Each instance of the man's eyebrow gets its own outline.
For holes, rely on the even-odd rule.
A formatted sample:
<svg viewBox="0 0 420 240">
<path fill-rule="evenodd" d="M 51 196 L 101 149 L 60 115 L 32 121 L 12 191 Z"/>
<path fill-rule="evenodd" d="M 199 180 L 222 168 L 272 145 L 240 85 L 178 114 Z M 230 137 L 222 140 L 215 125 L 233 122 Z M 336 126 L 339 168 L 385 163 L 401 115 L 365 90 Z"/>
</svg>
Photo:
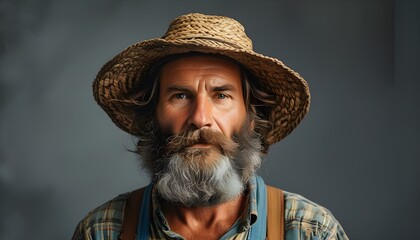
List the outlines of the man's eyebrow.
<svg viewBox="0 0 420 240">
<path fill-rule="evenodd" d="M 211 89 L 213 92 L 226 91 L 231 91 L 236 89 L 233 85 L 229 84 L 224 84 L 226 85 L 216 86 Z"/>
<path fill-rule="evenodd" d="M 188 87 L 173 85 L 169 86 L 166 89 L 167 92 L 179 92 L 177 91 L 184 92 L 189 92 L 191 91 Z"/>
<path fill-rule="evenodd" d="M 212 87 L 211 90 L 211 91 L 215 92 L 224 91 L 231 91 L 236 89 L 233 85 L 229 84 L 224 84 L 224 85 Z M 168 92 L 174 92 L 178 91 L 185 92 L 189 92 L 192 90 L 189 88 L 184 86 L 172 85 L 171 85 L 166 88 L 167 93 Z"/>
</svg>

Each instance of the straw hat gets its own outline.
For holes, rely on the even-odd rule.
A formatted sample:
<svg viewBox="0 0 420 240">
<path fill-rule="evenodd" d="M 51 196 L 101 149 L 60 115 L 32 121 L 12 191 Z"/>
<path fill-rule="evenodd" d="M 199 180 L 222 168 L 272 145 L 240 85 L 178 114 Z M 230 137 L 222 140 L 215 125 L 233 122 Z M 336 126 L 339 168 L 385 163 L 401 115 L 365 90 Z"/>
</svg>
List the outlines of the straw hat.
<svg viewBox="0 0 420 240">
<path fill-rule="evenodd" d="M 139 42 L 127 48 L 103 66 L 93 83 L 93 91 L 95 99 L 110 117 L 115 124 L 123 130 L 134 135 L 139 135 L 131 128 L 133 119 L 122 113 L 122 104 L 115 100 L 124 99 L 140 91 L 140 83 L 145 80 L 150 68 L 161 59 L 171 55 L 192 52 L 213 53 L 223 55 L 235 60 L 244 66 L 254 77 L 260 81 L 264 90 L 275 95 L 277 105 L 272 108 L 271 112 L 267 114 L 267 120 L 273 124 L 272 130 L 263 134 L 263 140 L 268 146 L 281 140 L 293 130 L 300 122 L 309 109 L 310 95 L 307 83 L 300 75 L 283 64 L 280 60 L 254 52 L 252 46 L 252 41 L 247 37 L 243 26 L 235 20 L 227 17 L 194 13 L 180 16 L 173 20 L 166 33 L 163 37 Z"/>
</svg>

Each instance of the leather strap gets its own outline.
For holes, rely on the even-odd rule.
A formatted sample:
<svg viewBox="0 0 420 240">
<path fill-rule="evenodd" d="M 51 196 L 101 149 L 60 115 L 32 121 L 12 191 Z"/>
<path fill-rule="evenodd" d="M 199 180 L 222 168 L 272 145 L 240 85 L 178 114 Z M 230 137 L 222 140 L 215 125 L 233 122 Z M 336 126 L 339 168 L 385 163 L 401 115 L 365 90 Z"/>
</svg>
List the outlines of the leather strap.
<svg viewBox="0 0 420 240">
<path fill-rule="evenodd" d="M 141 188 L 134 191 L 130 193 L 125 206 L 121 233 L 119 237 L 120 240 L 135 240 L 135 236 L 139 219 L 140 208 L 144 193 L 145 188 Z"/>
<path fill-rule="evenodd" d="M 284 195 L 282 190 L 271 186 L 267 186 L 267 204 L 268 202 L 267 211 L 267 239 L 274 240 L 283 240 L 285 235 L 284 228 Z"/>
</svg>

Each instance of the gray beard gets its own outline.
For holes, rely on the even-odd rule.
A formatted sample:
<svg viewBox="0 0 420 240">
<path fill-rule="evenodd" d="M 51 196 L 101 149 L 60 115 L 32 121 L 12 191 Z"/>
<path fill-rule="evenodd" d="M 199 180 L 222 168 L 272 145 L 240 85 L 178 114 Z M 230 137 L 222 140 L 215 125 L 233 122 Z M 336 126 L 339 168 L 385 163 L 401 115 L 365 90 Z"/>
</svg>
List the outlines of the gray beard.
<svg viewBox="0 0 420 240">
<path fill-rule="evenodd" d="M 172 204 L 188 207 L 197 207 L 214 206 L 232 200 L 240 195 L 243 191 L 250 178 L 260 166 L 261 162 L 261 143 L 258 136 L 255 132 L 242 131 L 234 136 L 235 141 L 238 145 L 231 156 L 227 156 L 219 152 L 215 155 L 206 153 L 210 150 L 196 150 L 192 155 L 199 159 L 193 159 L 185 157 L 185 153 L 173 153 L 168 156 L 160 153 L 155 149 L 164 149 L 156 145 L 166 141 L 156 141 L 148 145 L 143 145 L 139 152 L 143 159 L 143 166 L 152 173 L 155 188 L 160 198 Z M 200 163 L 201 157 L 212 157 L 216 156 L 212 163 L 204 166 Z"/>
<path fill-rule="evenodd" d="M 230 160 L 225 156 L 221 156 L 217 163 L 210 167 L 205 169 L 195 169 L 186 161 L 177 155 L 173 155 L 169 160 L 168 166 L 162 173 L 158 173 L 156 180 L 155 187 L 161 198 L 171 203 L 179 204 L 186 207 L 192 207 L 216 205 L 220 203 L 228 201 L 238 196 L 243 191 L 244 185 L 241 178 L 232 165 Z"/>
</svg>

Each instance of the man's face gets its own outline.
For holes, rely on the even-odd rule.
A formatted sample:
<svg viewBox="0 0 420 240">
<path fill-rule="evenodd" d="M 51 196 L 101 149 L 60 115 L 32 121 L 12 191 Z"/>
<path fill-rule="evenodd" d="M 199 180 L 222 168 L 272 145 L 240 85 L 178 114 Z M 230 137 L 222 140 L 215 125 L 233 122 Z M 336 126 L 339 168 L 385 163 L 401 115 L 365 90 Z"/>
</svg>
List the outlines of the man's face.
<svg viewBox="0 0 420 240">
<path fill-rule="evenodd" d="M 243 97 L 240 71 L 238 66 L 227 60 L 213 56 L 206 56 L 194 56 L 181 58 L 170 62 L 162 67 L 161 71 L 160 86 L 160 95 L 156 114 L 158 123 L 162 129 L 172 134 L 175 134 L 192 129 L 209 129 L 221 132 L 229 138 L 242 127 L 246 117 L 246 111 Z M 205 148 L 206 146 L 201 144 L 197 144 L 196 148 Z"/>
<path fill-rule="evenodd" d="M 171 61 L 163 66 L 160 73 L 160 83 L 159 98 L 156 113 L 156 129 L 148 136 L 143 136 L 143 147 L 139 148 L 139 152 L 143 159 L 146 167 L 152 172 L 156 189 L 161 198 L 173 203 L 188 206 L 206 206 L 218 204 L 237 197 L 243 190 L 245 185 L 260 164 L 261 143 L 257 134 L 250 128 L 252 120 L 247 117 L 243 96 L 240 70 L 237 65 L 227 60 L 213 56 L 202 55 L 181 58 Z"/>
</svg>

